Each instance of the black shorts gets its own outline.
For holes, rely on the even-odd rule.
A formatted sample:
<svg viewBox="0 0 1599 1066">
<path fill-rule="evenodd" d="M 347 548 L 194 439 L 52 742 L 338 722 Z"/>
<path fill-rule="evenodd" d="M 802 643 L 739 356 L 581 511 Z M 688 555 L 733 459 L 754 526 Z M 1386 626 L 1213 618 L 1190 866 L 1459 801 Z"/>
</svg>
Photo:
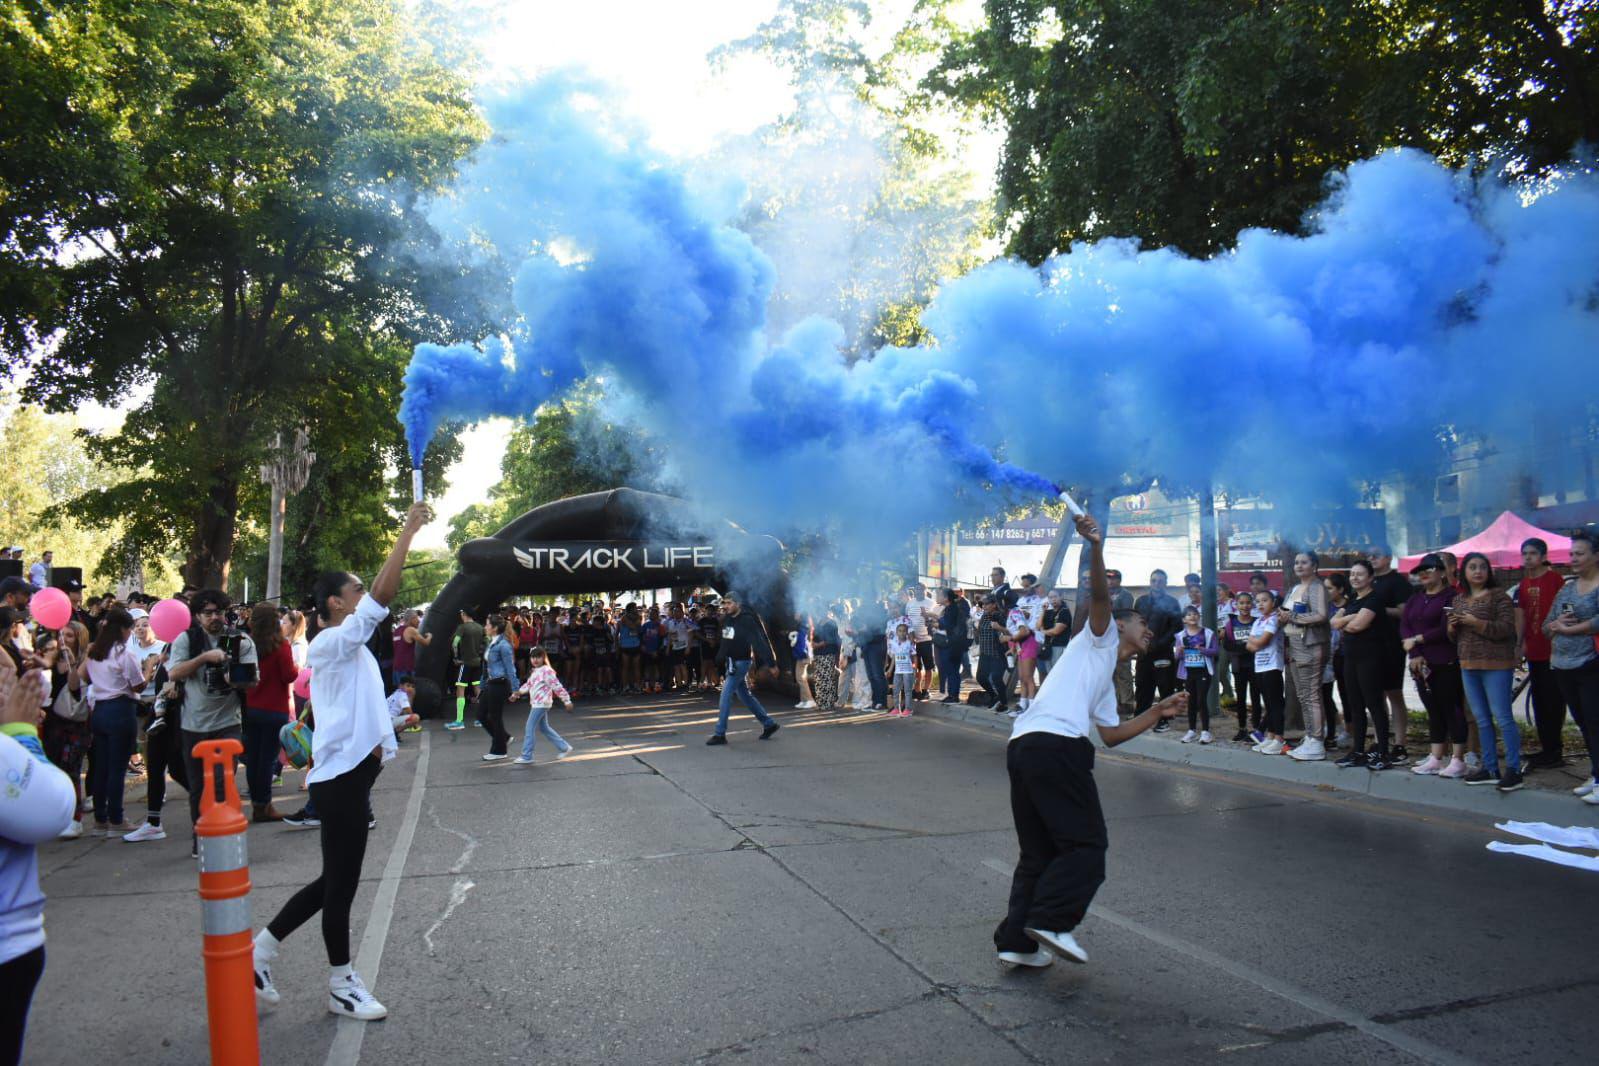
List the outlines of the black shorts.
<svg viewBox="0 0 1599 1066">
<path fill-rule="evenodd" d="M 476 687 L 481 680 L 483 667 L 464 664 L 460 668 L 457 681 L 458 687 Z"/>
<path fill-rule="evenodd" d="M 638 661 L 641 655 L 641 648 L 627 648 L 625 647 L 620 649 L 619 653 L 623 662 L 634 662 Z"/>
<path fill-rule="evenodd" d="M 934 642 L 930 639 L 916 643 L 916 656 L 918 661 L 923 669 L 931 670 L 935 667 Z"/>
<path fill-rule="evenodd" d="M 671 648 L 668 653 L 671 666 L 674 670 L 679 667 L 686 666 L 689 658 L 689 649 L 685 648 L 681 649 Z"/>
</svg>

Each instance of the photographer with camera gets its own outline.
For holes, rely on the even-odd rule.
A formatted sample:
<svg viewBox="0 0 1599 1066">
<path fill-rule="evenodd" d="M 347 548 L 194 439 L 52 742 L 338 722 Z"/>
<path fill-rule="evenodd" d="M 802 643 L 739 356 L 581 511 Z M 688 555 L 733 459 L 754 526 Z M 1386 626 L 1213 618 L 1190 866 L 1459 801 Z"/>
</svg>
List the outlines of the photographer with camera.
<svg viewBox="0 0 1599 1066">
<path fill-rule="evenodd" d="M 205 780 L 201 762 L 192 755 L 195 745 L 208 740 L 228 738 L 242 740 L 242 692 L 254 687 L 258 679 L 258 651 L 248 635 L 228 624 L 231 599 L 222 590 L 208 589 L 195 593 L 189 601 L 194 623 L 173 641 L 169 658 L 169 677 L 184 686 L 181 712 L 182 750 L 189 782 Z M 200 790 L 192 789 L 188 795 L 192 822 L 199 820 Z M 191 832 L 191 855 L 197 857 L 197 844 Z"/>
</svg>

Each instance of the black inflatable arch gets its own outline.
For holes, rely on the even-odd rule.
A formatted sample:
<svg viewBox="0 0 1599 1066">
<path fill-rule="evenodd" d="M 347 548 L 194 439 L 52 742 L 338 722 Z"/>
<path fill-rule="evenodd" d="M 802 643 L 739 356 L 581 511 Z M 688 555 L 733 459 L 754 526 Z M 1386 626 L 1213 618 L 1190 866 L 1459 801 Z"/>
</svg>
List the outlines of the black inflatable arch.
<svg viewBox="0 0 1599 1066">
<path fill-rule="evenodd" d="M 787 584 L 780 567 L 783 545 L 772 537 L 750 534 L 728 521 L 711 529 L 680 499 L 624 487 L 555 501 L 529 511 L 490 536 L 468 542 L 458 551 L 459 570 L 428 608 L 421 627 L 435 639 L 417 650 L 417 713 L 431 715 L 445 690 L 453 637 L 463 609 L 474 614 L 522 596 L 599 592 L 708 585 L 722 590 L 737 589 L 759 605 L 763 614 L 787 615 Z"/>
</svg>

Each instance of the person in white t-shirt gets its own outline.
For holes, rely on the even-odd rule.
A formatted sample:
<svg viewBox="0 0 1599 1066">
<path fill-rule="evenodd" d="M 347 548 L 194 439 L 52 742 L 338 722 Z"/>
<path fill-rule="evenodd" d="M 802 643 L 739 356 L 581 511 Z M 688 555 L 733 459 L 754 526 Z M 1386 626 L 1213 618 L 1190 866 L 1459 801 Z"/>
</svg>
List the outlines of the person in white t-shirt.
<svg viewBox="0 0 1599 1066">
<path fill-rule="evenodd" d="M 1072 935 L 1104 879 L 1108 835 L 1093 776 L 1094 750 L 1090 736 L 1095 730 L 1106 747 L 1118 745 L 1185 711 L 1187 693 L 1171 695 L 1124 723 L 1119 723 L 1114 677 L 1117 664 L 1149 650 L 1152 633 L 1136 610 L 1113 610 L 1104 560 L 1102 532 L 1090 515 L 1075 519 L 1077 533 L 1091 549 L 1091 589 L 1086 626 L 1066 647 L 1027 710 L 1015 720 L 1006 758 L 1020 855 L 1013 878 L 1008 911 L 993 935 L 1000 962 L 1015 966 L 1044 967 L 1056 956 L 1084 964 L 1088 956 Z"/>
<path fill-rule="evenodd" d="M 421 732 L 420 718 L 413 710 L 413 699 L 415 690 L 414 679 L 407 677 L 399 682 L 394 691 L 387 699 L 387 708 L 394 731 L 397 736 L 403 732 Z"/>
<path fill-rule="evenodd" d="M 1269 755 L 1281 754 L 1287 747 L 1284 735 L 1285 694 L 1283 672 L 1283 641 L 1278 624 L 1277 611 L 1280 601 L 1275 593 L 1268 589 L 1257 593 L 1255 600 L 1256 616 L 1251 626 L 1247 649 L 1254 654 L 1255 684 L 1262 694 L 1265 706 L 1262 728 L 1252 734 L 1256 742 L 1252 750 Z"/>
<path fill-rule="evenodd" d="M 911 704 L 914 697 L 913 688 L 917 665 L 916 648 L 908 626 L 902 624 L 896 627 L 895 635 L 888 643 L 888 651 L 892 672 L 892 690 L 889 717 L 909 717 L 912 713 Z"/>
<path fill-rule="evenodd" d="M 313 595 L 321 628 L 307 650 L 312 704 L 315 709 L 313 768 L 306 776 L 321 825 L 322 870 L 318 878 L 295 893 L 271 922 L 255 936 L 253 958 L 256 997 L 259 1007 L 273 1007 L 281 1000 L 270 971 L 282 941 L 319 912 L 330 969 L 328 1010 L 337 1015 L 365 1021 L 385 1018 L 388 1012 L 352 969 L 349 942 L 349 916 L 360 878 L 369 829 L 370 791 L 384 763 L 395 757 L 397 745 L 377 661 L 367 646 L 378 625 L 387 620 L 413 536 L 434 517 L 428 504 L 419 501 L 410 507 L 402 531 L 369 590 L 350 572 L 330 572 L 317 579 Z"/>
</svg>

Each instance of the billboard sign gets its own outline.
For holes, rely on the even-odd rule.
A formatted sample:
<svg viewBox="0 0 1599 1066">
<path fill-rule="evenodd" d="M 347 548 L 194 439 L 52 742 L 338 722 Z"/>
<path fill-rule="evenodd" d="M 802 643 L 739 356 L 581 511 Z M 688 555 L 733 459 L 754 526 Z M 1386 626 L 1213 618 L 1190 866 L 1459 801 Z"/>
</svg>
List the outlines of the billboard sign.
<svg viewBox="0 0 1599 1066">
<path fill-rule="evenodd" d="M 1319 554 L 1321 569 L 1342 569 L 1386 538 L 1386 513 L 1383 509 L 1347 508 L 1315 511 L 1294 542 L 1285 546 L 1273 508 L 1219 510 L 1217 524 L 1221 571 L 1281 569 L 1285 563 L 1284 550 L 1310 549 Z"/>
</svg>

